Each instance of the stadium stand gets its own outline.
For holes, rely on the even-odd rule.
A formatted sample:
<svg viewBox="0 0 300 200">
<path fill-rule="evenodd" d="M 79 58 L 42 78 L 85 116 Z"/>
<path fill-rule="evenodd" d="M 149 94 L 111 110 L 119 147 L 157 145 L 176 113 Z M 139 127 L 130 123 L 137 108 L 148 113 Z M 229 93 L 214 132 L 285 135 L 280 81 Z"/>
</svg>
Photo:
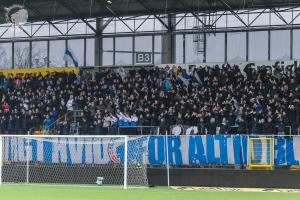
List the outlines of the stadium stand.
<svg viewBox="0 0 300 200">
<path fill-rule="evenodd" d="M 294 0 L 196 0 L 58 0 L 1 0 L 0 5 L 0 195 L 4 200 L 35 199 L 54 200 L 99 199 L 170 199 L 174 200 L 191 199 L 220 199 L 227 200 L 246 199 L 299 200 L 300 182 L 300 0 Z M 132 189 L 124 192 L 118 188 Z M 145 192 L 134 188 L 146 188 Z"/>
<path fill-rule="evenodd" d="M 225 64 L 221 66 L 203 67 L 187 70 L 180 67 L 162 68 L 145 68 L 113 69 L 105 68 L 95 73 L 88 73 L 83 76 L 66 72 L 31 75 L 17 76 L 0 74 L 1 94 L 2 98 L 1 102 L 0 125 L 1 133 L 16 134 L 24 134 L 35 129 L 35 133 L 47 132 L 51 127 L 55 126 L 55 134 L 116 134 L 115 127 L 142 126 L 159 126 L 162 132 L 169 130 L 170 126 L 177 125 L 197 126 L 198 131 L 191 134 L 231 134 L 235 133 L 244 134 L 277 134 L 281 135 L 285 133 L 285 127 L 290 127 L 292 135 L 297 133 L 299 127 L 300 109 L 299 93 L 300 71 L 298 67 L 295 71 L 283 72 L 278 69 L 271 71 L 266 68 L 256 69 L 248 67 L 241 71 L 238 65 Z M 65 116 L 67 112 L 76 112 L 76 123 L 72 124 Z"/>
</svg>

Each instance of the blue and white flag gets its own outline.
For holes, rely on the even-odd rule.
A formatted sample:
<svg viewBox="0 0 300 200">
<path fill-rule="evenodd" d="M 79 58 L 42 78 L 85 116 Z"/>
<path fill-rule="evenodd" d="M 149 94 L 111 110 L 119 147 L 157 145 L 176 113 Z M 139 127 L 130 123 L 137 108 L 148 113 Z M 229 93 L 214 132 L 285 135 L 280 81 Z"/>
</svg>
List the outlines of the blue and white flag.
<svg viewBox="0 0 300 200">
<path fill-rule="evenodd" d="M 74 66 L 76 67 L 80 66 L 78 64 L 78 60 L 72 50 L 68 47 L 65 52 L 63 59 L 63 60 L 68 62 L 73 63 Z"/>
<path fill-rule="evenodd" d="M 198 74 L 195 70 L 192 77 L 197 83 L 200 83 L 198 84 L 202 85 L 202 82 L 199 76 L 198 75 Z"/>
<path fill-rule="evenodd" d="M 185 86 L 188 87 L 189 83 L 189 82 L 191 78 L 186 72 L 182 72 L 184 73 L 179 74 L 178 78 L 182 81 Z"/>
</svg>

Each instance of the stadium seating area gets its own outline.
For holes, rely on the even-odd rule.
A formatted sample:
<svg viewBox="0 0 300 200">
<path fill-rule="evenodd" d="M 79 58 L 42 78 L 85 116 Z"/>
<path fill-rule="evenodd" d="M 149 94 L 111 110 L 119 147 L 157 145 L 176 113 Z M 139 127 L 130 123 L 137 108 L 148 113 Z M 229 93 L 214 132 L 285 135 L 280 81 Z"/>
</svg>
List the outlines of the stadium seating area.
<svg viewBox="0 0 300 200">
<path fill-rule="evenodd" d="M 58 134 L 70 134 L 71 125 L 68 120 L 62 120 L 58 123 L 54 123 L 60 116 L 64 116 L 67 112 L 78 111 L 76 129 L 78 134 L 107 134 L 107 127 L 128 126 L 159 126 L 161 131 L 168 130 L 171 125 L 179 124 L 198 127 L 198 134 L 232 133 L 233 127 L 237 128 L 236 132 L 246 134 L 284 134 L 286 126 L 290 126 L 293 135 L 298 133 L 300 117 L 300 103 L 299 96 L 300 70 L 283 72 L 279 69 L 268 70 L 267 68 L 255 69 L 248 67 L 241 71 L 238 66 L 223 65 L 211 67 L 207 66 L 189 70 L 175 67 L 166 69 L 157 68 L 102 69 L 98 72 L 81 76 L 74 73 L 49 73 L 45 76 L 40 75 L 8 76 L 0 75 L 1 96 L 0 127 L 2 134 L 24 134 L 28 131 L 42 127 L 44 131 L 48 131 L 54 124 Z"/>
</svg>

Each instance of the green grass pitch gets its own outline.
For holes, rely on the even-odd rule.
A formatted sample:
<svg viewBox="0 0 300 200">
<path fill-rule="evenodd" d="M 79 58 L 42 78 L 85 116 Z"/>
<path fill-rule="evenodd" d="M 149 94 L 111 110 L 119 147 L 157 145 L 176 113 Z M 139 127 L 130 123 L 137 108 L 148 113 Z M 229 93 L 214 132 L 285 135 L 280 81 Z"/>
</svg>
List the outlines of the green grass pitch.
<svg viewBox="0 0 300 200">
<path fill-rule="evenodd" d="M 300 193 L 281 193 L 259 192 L 225 192 L 221 191 L 217 192 L 209 191 L 188 191 L 176 190 L 164 187 L 158 187 L 146 189 L 119 189 L 99 187 L 54 186 L 40 186 L 36 185 L 32 186 L 28 185 L 5 185 L 0 187 L 0 199 L 3 200 L 300 200 Z"/>
</svg>

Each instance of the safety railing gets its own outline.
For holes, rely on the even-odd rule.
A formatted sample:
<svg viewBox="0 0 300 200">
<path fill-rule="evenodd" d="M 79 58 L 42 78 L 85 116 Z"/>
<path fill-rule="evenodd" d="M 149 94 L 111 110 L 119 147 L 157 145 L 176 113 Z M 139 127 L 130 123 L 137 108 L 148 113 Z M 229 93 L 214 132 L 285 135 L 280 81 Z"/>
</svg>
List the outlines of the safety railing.
<svg viewBox="0 0 300 200">
<path fill-rule="evenodd" d="M 246 129 L 245 132 L 241 133 L 238 130 L 239 126 L 235 125 L 236 126 L 229 126 L 228 131 L 225 133 L 221 133 L 220 131 L 220 127 L 216 127 L 216 130 L 211 133 L 206 129 L 208 128 L 204 128 L 201 130 L 199 130 L 199 127 L 195 126 L 182 125 L 178 124 L 179 125 L 174 125 L 170 126 L 169 133 L 172 135 L 196 135 L 215 134 L 244 134 L 249 135 L 253 134 L 250 130 Z M 300 135 L 300 127 L 297 127 L 299 128 L 293 130 L 292 127 L 293 126 L 287 125 L 285 126 L 284 135 L 289 136 L 296 135 Z M 278 126 L 275 126 L 274 134 L 273 132 L 271 135 L 280 135 L 283 133 L 278 133 Z M 254 133 L 260 135 L 264 135 L 265 133 L 262 134 Z"/>
<path fill-rule="evenodd" d="M 78 118 L 80 114 L 81 110 L 72 110 L 74 111 L 69 111 L 65 114 L 61 116 L 54 122 L 50 125 L 49 125 L 48 129 L 44 129 L 44 134 L 53 135 L 62 135 L 79 134 L 79 128 L 77 124 Z M 67 129 L 65 128 L 66 126 L 67 128 Z"/>
<path fill-rule="evenodd" d="M 78 122 L 78 117 L 81 111 L 77 110 L 75 111 L 70 111 L 56 120 L 55 122 L 50 125 L 48 130 L 43 132 L 45 134 L 58 135 L 72 135 L 76 134 L 81 135 L 160 135 L 161 131 L 159 126 L 120 126 L 98 127 L 89 127 L 85 130 Z M 230 126 L 229 131 L 225 133 L 221 133 L 218 126 L 215 131 L 209 132 L 205 127 L 202 131 L 198 126 L 178 125 L 172 125 L 168 130 L 168 134 L 173 135 L 195 135 L 218 134 L 241 134 L 252 135 L 251 131 L 246 129 L 245 132 L 238 132 L 239 126 Z M 284 133 L 279 133 L 277 130 L 279 126 L 275 126 L 274 132 L 270 135 L 283 135 L 283 134 L 287 136 L 300 135 L 300 127 L 293 127 L 288 124 L 285 128 Z M 62 125 L 62 123 L 68 123 L 67 128 Z M 260 135 L 269 135 L 264 132 L 262 134 L 254 133 Z M 166 133 L 164 130 L 162 134 Z"/>
<path fill-rule="evenodd" d="M 160 133 L 160 128 L 157 126 L 121 126 L 117 128 L 117 134 L 120 135 L 159 135 Z"/>
</svg>

